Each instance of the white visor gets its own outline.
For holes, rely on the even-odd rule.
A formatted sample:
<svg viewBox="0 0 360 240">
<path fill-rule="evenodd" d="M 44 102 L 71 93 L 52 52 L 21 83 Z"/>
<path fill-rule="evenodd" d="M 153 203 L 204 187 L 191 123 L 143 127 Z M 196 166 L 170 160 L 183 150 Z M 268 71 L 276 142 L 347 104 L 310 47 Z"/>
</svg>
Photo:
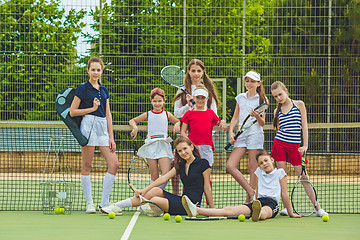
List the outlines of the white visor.
<svg viewBox="0 0 360 240">
<path fill-rule="evenodd" d="M 206 90 L 202 89 L 196 89 L 193 93 L 193 95 L 194 97 L 202 95 L 200 96 L 203 96 L 208 97 L 208 92 Z"/>
<path fill-rule="evenodd" d="M 260 78 L 260 74 L 254 71 L 249 71 L 243 78 L 244 81 L 246 77 L 248 77 L 256 81 L 261 81 Z"/>
</svg>

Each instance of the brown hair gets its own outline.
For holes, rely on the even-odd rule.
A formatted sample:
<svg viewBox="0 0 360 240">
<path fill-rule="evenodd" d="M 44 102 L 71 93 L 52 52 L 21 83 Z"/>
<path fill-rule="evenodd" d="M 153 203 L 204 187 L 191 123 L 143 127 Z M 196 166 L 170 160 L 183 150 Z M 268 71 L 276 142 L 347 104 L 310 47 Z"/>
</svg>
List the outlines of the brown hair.
<svg viewBox="0 0 360 240">
<path fill-rule="evenodd" d="M 191 78 L 189 72 L 192 65 L 199 65 L 204 72 L 203 77 L 203 82 L 205 87 L 208 91 L 209 95 L 209 99 L 207 102 L 207 107 L 210 108 L 213 100 L 216 102 L 217 107 L 219 107 L 219 102 L 217 94 L 216 89 L 208 75 L 206 73 L 204 63 L 200 60 L 196 59 L 192 59 L 189 63 L 187 69 L 187 73 L 184 80 L 184 84 L 186 91 L 187 89 L 190 94 L 192 94 L 191 83 Z M 179 94 L 177 94 L 173 100 L 173 104 L 177 99 L 181 98 L 181 102 L 184 107 L 187 103 L 185 94 L 182 90 Z"/>
<path fill-rule="evenodd" d="M 265 149 L 261 149 L 261 151 L 260 149 L 256 155 L 256 159 L 258 162 L 259 157 L 262 156 L 270 156 L 270 155 Z"/>
<path fill-rule="evenodd" d="M 273 129 L 276 131 L 278 131 L 279 125 L 279 119 L 278 115 L 282 105 L 281 103 L 278 103 L 275 114 L 273 121 Z M 271 86 L 271 91 L 279 88 L 279 87 L 283 89 L 281 90 L 287 91 L 287 89 L 285 85 L 281 82 L 279 81 L 275 81 Z"/>
<path fill-rule="evenodd" d="M 164 90 L 163 90 L 159 88 L 155 88 L 151 91 L 150 96 L 150 100 L 151 100 L 157 95 L 161 96 L 164 100 L 165 102 L 166 98 L 165 94 Z"/>
<path fill-rule="evenodd" d="M 174 156 L 174 166 L 177 172 L 179 172 L 179 164 L 184 161 L 186 161 L 182 158 L 181 158 L 176 149 L 176 146 L 181 143 L 186 143 L 190 146 L 194 146 L 194 150 L 192 152 L 195 157 L 199 157 L 200 159 L 200 153 L 197 147 L 189 138 L 185 137 L 178 137 L 174 142 L 175 153 Z"/>
<path fill-rule="evenodd" d="M 94 63 L 95 62 L 100 64 L 103 70 L 105 66 L 101 58 L 97 57 L 92 57 L 88 60 L 87 69 L 91 68 L 90 67 L 91 63 Z"/>
</svg>

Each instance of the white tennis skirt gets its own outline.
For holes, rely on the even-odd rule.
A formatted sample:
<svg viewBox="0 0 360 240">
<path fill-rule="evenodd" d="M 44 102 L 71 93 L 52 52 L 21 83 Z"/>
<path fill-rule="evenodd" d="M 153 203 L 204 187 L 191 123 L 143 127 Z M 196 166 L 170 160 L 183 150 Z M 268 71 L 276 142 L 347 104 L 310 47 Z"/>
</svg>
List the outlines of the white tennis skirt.
<svg viewBox="0 0 360 240">
<path fill-rule="evenodd" d="M 109 135 L 107 126 L 107 122 L 105 117 L 100 117 L 88 114 L 83 117 L 80 128 L 81 133 L 87 138 L 89 139 L 87 146 L 109 146 Z"/>
<path fill-rule="evenodd" d="M 139 148 L 137 155 L 141 157 L 147 159 L 157 159 L 161 158 L 166 157 L 170 158 L 173 161 L 174 157 L 170 143 L 173 140 L 169 137 L 166 138 L 148 139 L 145 140 L 145 144 Z"/>
</svg>

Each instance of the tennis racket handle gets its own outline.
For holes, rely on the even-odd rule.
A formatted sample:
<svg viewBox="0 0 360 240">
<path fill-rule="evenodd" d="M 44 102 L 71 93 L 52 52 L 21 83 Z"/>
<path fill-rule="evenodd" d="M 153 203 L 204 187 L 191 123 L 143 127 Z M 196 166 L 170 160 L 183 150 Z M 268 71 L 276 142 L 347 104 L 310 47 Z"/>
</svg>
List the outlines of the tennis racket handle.
<svg viewBox="0 0 360 240">
<path fill-rule="evenodd" d="M 234 136 L 234 140 L 236 141 L 238 137 L 239 137 L 242 132 L 240 131 Z M 228 150 L 232 144 L 230 143 L 229 143 L 225 146 L 225 150 Z"/>
<path fill-rule="evenodd" d="M 129 183 L 130 188 L 131 188 L 135 193 L 137 189 L 136 189 L 132 183 Z"/>
<path fill-rule="evenodd" d="M 186 95 L 190 93 L 186 90 L 182 88 L 180 88 Z M 189 101 L 194 105 L 195 105 L 195 101 L 192 99 Z"/>
</svg>

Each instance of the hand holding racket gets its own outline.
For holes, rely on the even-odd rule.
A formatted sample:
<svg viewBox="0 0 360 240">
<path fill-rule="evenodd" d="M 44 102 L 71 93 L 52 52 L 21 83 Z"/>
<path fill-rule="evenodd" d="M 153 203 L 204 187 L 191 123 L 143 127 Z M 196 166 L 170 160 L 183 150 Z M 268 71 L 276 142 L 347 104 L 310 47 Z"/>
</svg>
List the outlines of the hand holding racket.
<svg viewBox="0 0 360 240">
<path fill-rule="evenodd" d="M 304 154 L 302 157 L 302 170 L 298 180 L 297 181 L 294 186 L 291 193 L 291 202 L 294 212 L 302 216 L 309 216 L 316 211 L 317 201 L 317 195 L 314 186 L 310 180 L 307 174 L 305 164 L 308 162 Z M 304 175 L 305 179 L 303 177 Z"/>
<path fill-rule="evenodd" d="M 235 142 L 237 138 L 245 131 L 255 124 L 257 122 L 256 118 L 253 122 L 247 122 L 250 117 L 250 113 L 245 119 L 240 129 L 234 137 Z M 268 103 L 263 103 L 254 109 L 254 111 L 258 111 L 260 116 L 263 116 L 265 113 L 268 107 Z M 228 150 L 232 144 L 230 142 L 225 146 L 225 150 Z"/>
<path fill-rule="evenodd" d="M 190 93 L 184 88 L 184 79 L 186 75 L 186 73 L 181 67 L 174 65 L 170 65 L 165 67 L 161 70 L 161 76 L 164 81 L 168 84 L 181 90 L 187 95 Z M 189 101 L 194 105 L 195 105 L 195 101 L 192 99 Z"/>
<path fill-rule="evenodd" d="M 140 194 L 138 196 L 140 201 L 140 205 L 139 206 L 141 211 L 146 215 L 156 217 L 162 216 L 164 213 L 164 212 L 157 204 L 150 201 L 145 198 Z M 136 193 L 138 193 L 137 189 L 130 183 L 129 184 L 130 188 Z"/>
</svg>

